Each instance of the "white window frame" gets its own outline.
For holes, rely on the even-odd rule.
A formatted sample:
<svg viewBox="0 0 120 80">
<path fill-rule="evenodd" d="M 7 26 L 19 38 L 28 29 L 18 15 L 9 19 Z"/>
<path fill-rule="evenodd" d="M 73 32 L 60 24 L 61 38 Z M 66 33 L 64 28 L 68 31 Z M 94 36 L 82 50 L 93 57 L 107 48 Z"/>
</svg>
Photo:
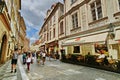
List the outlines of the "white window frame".
<svg viewBox="0 0 120 80">
<path fill-rule="evenodd" d="M 78 28 L 78 12 L 75 13 L 71 15 L 72 19 L 72 27 L 73 29 Z"/>
<path fill-rule="evenodd" d="M 92 19 L 93 21 L 103 18 L 102 7 L 101 3 L 99 5 L 98 6 L 96 2 L 99 0 L 96 0 L 90 4 Z M 99 8 L 101 8 L 101 16 L 99 18 L 98 9 Z M 95 16 L 94 16 L 93 16 L 93 12 L 92 11 L 95 10 Z M 94 5 L 93 9 L 91 6 Z M 93 17 L 94 17 L 96 18 L 94 19 Z M 100 2 L 102 1 L 100 0 Z"/>
</svg>

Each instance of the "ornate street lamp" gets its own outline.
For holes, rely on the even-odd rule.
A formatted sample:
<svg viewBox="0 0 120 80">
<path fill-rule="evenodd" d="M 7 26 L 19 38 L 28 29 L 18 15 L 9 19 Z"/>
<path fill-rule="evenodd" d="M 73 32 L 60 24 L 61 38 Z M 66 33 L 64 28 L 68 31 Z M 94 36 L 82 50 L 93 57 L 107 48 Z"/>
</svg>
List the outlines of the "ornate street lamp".
<svg viewBox="0 0 120 80">
<path fill-rule="evenodd" d="M 4 5 L 5 5 L 5 2 L 1 0 L 0 1 L 0 13 L 2 13 Z"/>
</svg>

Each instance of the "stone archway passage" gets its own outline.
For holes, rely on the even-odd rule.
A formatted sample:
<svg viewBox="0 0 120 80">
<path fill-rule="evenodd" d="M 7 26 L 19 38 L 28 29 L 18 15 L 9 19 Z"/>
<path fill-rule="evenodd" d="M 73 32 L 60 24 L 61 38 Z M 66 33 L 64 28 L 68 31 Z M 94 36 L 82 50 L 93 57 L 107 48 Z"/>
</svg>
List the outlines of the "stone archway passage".
<svg viewBox="0 0 120 80">
<path fill-rule="evenodd" d="M 7 39 L 6 35 L 3 35 L 2 40 L 0 53 L 0 63 L 4 63 L 5 57 L 6 47 L 7 43 Z"/>
</svg>

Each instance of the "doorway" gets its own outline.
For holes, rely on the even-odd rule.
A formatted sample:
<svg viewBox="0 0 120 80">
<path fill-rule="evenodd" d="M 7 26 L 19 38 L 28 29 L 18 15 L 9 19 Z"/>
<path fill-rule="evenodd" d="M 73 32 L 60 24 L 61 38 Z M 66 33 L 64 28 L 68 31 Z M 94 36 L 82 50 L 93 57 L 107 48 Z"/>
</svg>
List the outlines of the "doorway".
<svg viewBox="0 0 120 80">
<path fill-rule="evenodd" d="M 6 35 L 3 35 L 1 44 L 0 55 L 0 63 L 4 63 L 5 59 L 5 55 L 7 42 L 7 38 Z"/>
</svg>

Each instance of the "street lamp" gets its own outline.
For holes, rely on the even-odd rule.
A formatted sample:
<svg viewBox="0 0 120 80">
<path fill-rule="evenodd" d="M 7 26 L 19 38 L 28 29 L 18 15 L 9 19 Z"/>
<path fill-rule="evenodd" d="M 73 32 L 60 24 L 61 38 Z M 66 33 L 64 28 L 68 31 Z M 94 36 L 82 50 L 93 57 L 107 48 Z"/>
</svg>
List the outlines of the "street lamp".
<svg viewBox="0 0 120 80">
<path fill-rule="evenodd" d="M 5 2 L 1 0 L 0 1 L 0 13 L 2 13 L 4 5 L 5 5 Z"/>
</svg>

